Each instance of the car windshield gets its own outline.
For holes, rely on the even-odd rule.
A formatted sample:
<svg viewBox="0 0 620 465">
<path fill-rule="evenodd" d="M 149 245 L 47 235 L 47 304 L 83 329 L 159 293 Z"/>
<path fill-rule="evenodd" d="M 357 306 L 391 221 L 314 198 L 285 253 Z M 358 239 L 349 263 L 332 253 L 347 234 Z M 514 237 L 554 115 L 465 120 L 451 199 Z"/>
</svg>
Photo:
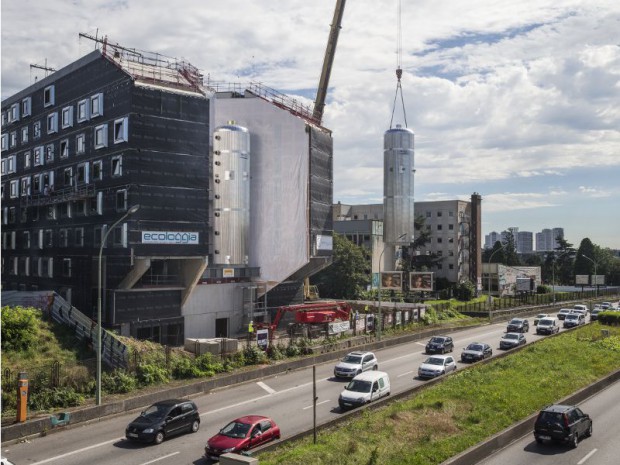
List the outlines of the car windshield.
<svg viewBox="0 0 620 465">
<path fill-rule="evenodd" d="M 559 313 L 566 314 L 566 313 L 570 313 L 572 311 L 568 309 L 561 309 Z"/>
<path fill-rule="evenodd" d="M 436 365 L 443 365 L 444 363 L 444 359 L 436 357 L 430 357 L 423 363 L 427 364 Z"/>
<path fill-rule="evenodd" d="M 477 351 L 481 351 L 483 350 L 483 346 L 479 344 L 469 344 L 471 345 L 467 346 L 466 350 Z"/>
<path fill-rule="evenodd" d="M 566 316 L 566 319 L 569 320 L 574 320 L 578 319 L 578 315 L 576 314 L 570 314 Z"/>
<path fill-rule="evenodd" d="M 434 337 L 429 341 L 432 343 L 443 343 L 445 342 L 445 338 L 441 337 Z"/>
<path fill-rule="evenodd" d="M 547 316 L 547 314 L 538 314 L 536 318 L 543 318 Z"/>
<path fill-rule="evenodd" d="M 342 361 L 346 363 L 356 364 L 360 364 L 362 360 L 362 357 L 359 355 L 354 355 L 348 354 L 350 355 L 345 356 Z"/>
<path fill-rule="evenodd" d="M 372 383 L 368 381 L 356 380 L 354 379 L 347 385 L 346 390 L 354 392 L 358 392 L 365 393 L 370 392 L 371 387 Z"/>
<path fill-rule="evenodd" d="M 169 406 L 160 405 L 154 404 L 141 413 L 141 416 L 152 418 L 162 418 L 166 415 L 169 410 Z"/>
<path fill-rule="evenodd" d="M 234 421 L 226 425 L 221 431 L 220 429 L 220 434 L 226 436 L 234 438 L 245 438 L 252 425 L 244 423 Z"/>
<path fill-rule="evenodd" d="M 512 333 L 508 333 L 503 337 L 506 339 L 515 339 L 515 340 L 519 338 L 519 335 L 517 334 Z"/>
<path fill-rule="evenodd" d="M 510 324 L 521 324 L 522 320 L 518 319 L 512 319 L 510 322 Z"/>
<path fill-rule="evenodd" d="M 553 324 L 553 320 L 546 319 L 543 319 L 539 322 L 539 326 L 551 325 Z"/>
</svg>

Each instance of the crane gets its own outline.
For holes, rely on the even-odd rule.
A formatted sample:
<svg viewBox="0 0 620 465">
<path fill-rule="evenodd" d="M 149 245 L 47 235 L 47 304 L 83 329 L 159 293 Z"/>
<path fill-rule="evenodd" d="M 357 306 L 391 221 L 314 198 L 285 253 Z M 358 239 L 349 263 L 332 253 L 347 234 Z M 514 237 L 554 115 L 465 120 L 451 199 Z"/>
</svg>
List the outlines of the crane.
<svg viewBox="0 0 620 465">
<path fill-rule="evenodd" d="M 347 0 L 337 0 L 326 50 L 320 79 L 312 117 L 315 122 L 320 125 L 322 120 L 326 97 L 329 82 L 337 43 L 346 1 Z"/>
<path fill-rule="evenodd" d="M 402 43 L 401 10 L 401 0 L 398 0 L 397 13 L 397 67 L 396 71 L 397 83 L 395 98 L 394 99 L 392 115 L 390 123 L 390 128 L 392 128 L 392 124 L 394 117 L 394 113 L 396 105 L 396 101 L 399 93 L 400 92 L 401 99 L 405 126 L 406 128 L 407 126 L 406 114 L 403 95 L 401 83 L 402 71 L 401 65 L 402 59 Z"/>
</svg>

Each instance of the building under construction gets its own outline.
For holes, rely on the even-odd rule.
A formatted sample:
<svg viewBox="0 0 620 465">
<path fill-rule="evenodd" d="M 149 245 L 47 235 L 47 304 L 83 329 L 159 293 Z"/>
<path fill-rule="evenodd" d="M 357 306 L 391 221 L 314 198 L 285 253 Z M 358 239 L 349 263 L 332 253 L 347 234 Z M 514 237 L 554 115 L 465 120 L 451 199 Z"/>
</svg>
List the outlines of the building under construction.
<svg viewBox="0 0 620 465">
<path fill-rule="evenodd" d="M 104 324 L 124 334 L 168 344 L 181 344 L 185 337 L 233 337 L 252 319 L 260 319 L 269 308 L 302 301 L 304 279 L 330 264 L 332 251 L 332 137 L 310 110 L 272 90 L 256 85 L 241 87 L 204 82 L 202 74 L 191 64 L 98 41 L 96 50 L 2 101 L 2 290 L 54 290 L 86 315 L 96 318 L 100 271 Z"/>
</svg>

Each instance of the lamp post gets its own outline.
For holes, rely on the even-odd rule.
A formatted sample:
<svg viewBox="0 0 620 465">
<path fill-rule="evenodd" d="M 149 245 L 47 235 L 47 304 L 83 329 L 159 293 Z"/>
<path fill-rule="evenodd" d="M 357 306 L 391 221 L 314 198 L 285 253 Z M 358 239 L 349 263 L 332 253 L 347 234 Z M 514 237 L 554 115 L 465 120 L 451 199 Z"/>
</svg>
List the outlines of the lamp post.
<svg viewBox="0 0 620 465">
<path fill-rule="evenodd" d="M 377 341 L 381 339 L 382 323 L 381 294 L 382 286 L 381 265 L 383 256 L 387 246 L 387 244 L 384 246 L 379 258 L 379 276 L 378 299 L 378 320 L 376 328 Z M 402 238 L 406 236 L 406 233 L 402 233 L 396 240 L 397 241 Z"/>
<path fill-rule="evenodd" d="M 98 294 L 97 317 L 97 359 L 96 382 L 96 405 L 101 405 L 101 384 L 102 340 L 102 266 L 102 256 L 103 248 L 106 242 L 107 238 L 111 231 L 128 217 L 138 211 L 141 205 L 134 205 L 106 231 L 101 241 L 98 258 Z"/>
<path fill-rule="evenodd" d="M 581 256 L 594 264 L 594 278 L 595 284 L 594 282 L 595 288 L 595 298 L 599 297 L 598 296 L 598 285 L 597 266 L 597 262 L 590 258 L 584 255 Z"/>
<path fill-rule="evenodd" d="M 488 266 L 489 264 L 488 271 L 488 303 L 490 307 L 492 301 L 491 292 L 491 272 L 490 267 L 491 261 L 494 255 L 501 250 L 502 250 L 506 247 L 507 243 L 506 243 L 496 250 L 492 252 L 491 256 L 489 257 Z"/>
<path fill-rule="evenodd" d="M 556 256 L 554 252 L 552 267 L 552 291 L 553 305 L 555 306 L 556 302 L 555 289 L 555 269 L 556 259 L 568 253 L 568 251 L 563 252 L 557 256 Z"/>
</svg>

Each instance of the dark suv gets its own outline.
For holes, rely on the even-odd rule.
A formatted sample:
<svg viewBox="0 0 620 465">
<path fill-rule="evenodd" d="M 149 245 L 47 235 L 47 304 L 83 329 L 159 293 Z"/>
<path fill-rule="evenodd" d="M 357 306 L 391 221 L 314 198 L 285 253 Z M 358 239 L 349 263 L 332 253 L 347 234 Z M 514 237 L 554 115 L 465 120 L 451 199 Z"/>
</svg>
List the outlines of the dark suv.
<svg viewBox="0 0 620 465">
<path fill-rule="evenodd" d="M 145 410 L 126 427 L 126 438 L 133 441 L 148 442 L 159 444 L 167 437 L 186 432 L 197 432 L 200 425 L 200 418 L 197 407 L 193 401 L 177 399 L 172 399 L 158 402 L 152 405 Z"/>
<path fill-rule="evenodd" d="M 443 354 L 447 352 L 452 352 L 454 348 L 454 344 L 452 338 L 448 336 L 433 336 L 425 346 L 425 350 L 426 354 L 432 354 L 439 353 Z"/>
<path fill-rule="evenodd" d="M 518 318 L 514 318 L 508 323 L 506 332 L 518 332 L 525 333 L 529 332 L 529 321 L 526 319 Z"/>
<path fill-rule="evenodd" d="M 590 437 L 592 434 L 592 421 L 588 414 L 584 414 L 577 406 L 564 405 L 552 405 L 541 410 L 536 420 L 534 428 L 534 435 L 537 442 L 542 444 L 544 440 L 551 440 L 568 443 L 575 449 L 578 445 L 579 440 L 583 437 Z"/>
</svg>

